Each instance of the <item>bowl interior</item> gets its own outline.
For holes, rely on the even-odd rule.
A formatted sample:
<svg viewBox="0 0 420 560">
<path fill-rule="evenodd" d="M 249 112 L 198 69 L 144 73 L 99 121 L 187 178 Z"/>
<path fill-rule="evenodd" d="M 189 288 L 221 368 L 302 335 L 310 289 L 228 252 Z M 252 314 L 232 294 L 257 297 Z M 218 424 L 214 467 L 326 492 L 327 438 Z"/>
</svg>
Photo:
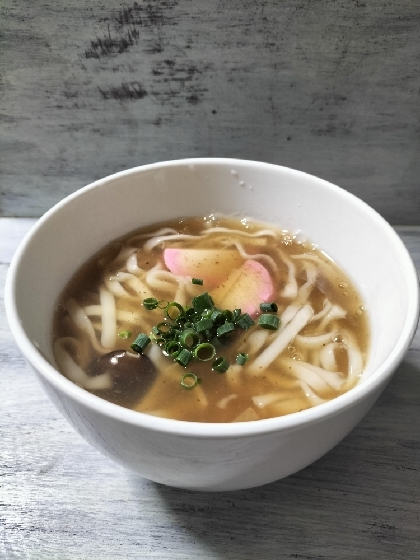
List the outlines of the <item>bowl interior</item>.
<svg viewBox="0 0 420 560">
<path fill-rule="evenodd" d="M 214 213 L 232 214 L 239 217 L 248 216 L 294 231 L 300 231 L 329 255 L 345 270 L 359 288 L 367 308 L 371 324 L 371 353 L 365 376 L 369 377 L 388 360 L 398 363 L 414 332 L 418 310 L 418 290 L 416 274 L 411 260 L 401 241 L 388 224 L 368 206 L 348 193 L 320 179 L 282 167 L 260 163 L 237 160 L 185 160 L 147 166 L 123 172 L 94 183 L 64 200 L 50 211 L 39 221 L 22 246 L 13 267 L 13 300 L 16 335 L 28 338 L 50 362 L 54 363 L 51 346 L 51 318 L 56 301 L 64 285 L 79 266 L 96 251 L 113 239 L 144 225 L 180 216 L 207 215 Z"/>
</svg>

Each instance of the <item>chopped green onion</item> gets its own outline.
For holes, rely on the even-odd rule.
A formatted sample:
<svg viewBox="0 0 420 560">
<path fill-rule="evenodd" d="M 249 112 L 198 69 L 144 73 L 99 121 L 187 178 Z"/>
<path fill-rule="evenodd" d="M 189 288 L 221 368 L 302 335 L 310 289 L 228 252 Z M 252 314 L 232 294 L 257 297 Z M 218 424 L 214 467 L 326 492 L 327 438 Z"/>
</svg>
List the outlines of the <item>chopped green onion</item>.
<svg viewBox="0 0 420 560">
<path fill-rule="evenodd" d="M 249 355 L 245 353 L 239 353 L 236 359 L 236 363 L 242 366 L 243 365 L 244 365 L 249 358 Z"/>
<path fill-rule="evenodd" d="M 188 372 L 181 377 L 181 379 L 180 383 L 182 387 L 188 390 L 193 389 L 197 384 L 201 383 L 201 379 L 197 377 L 194 373 Z"/>
<path fill-rule="evenodd" d="M 203 285 L 203 280 L 201 279 L 196 278 L 192 278 L 192 284 L 201 285 Z"/>
<path fill-rule="evenodd" d="M 155 343 L 160 347 L 164 349 L 167 343 L 167 341 L 162 337 L 158 337 L 160 338 L 155 338 Z"/>
<path fill-rule="evenodd" d="M 261 303 L 260 306 L 260 310 L 264 312 L 276 312 L 278 311 L 278 307 L 276 303 L 272 302 L 270 303 Z"/>
<path fill-rule="evenodd" d="M 159 323 L 151 330 L 156 334 L 163 335 L 169 333 L 172 329 L 173 328 L 171 324 L 165 321 Z"/>
<path fill-rule="evenodd" d="M 195 328 L 198 333 L 211 329 L 213 326 L 213 321 L 209 318 L 203 318 L 201 319 L 195 323 Z"/>
<path fill-rule="evenodd" d="M 215 325 L 218 326 L 222 324 L 225 320 L 225 318 L 223 314 L 220 310 L 216 309 L 214 309 L 211 314 L 211 317 L 210 317 Z"/>
<path fill-rule="evenodd" d="M 172 302 L 167 305 L 165 310 L 166 312 L 166 316 L 171 320 L 175 321 L 181 316 L 184 314 L 184 310 L 182 306 L 178 303 L 176 302 Z M 174 310 L 176 309 L 177 311 Z"/>
<path fill-rule="evenodd" d="M 125 340 L 131 337 L 132 336 L 132 332 L 130 331 L 121 331 L 118 335 L 121 339 Z"/>
<path fill-rule="evenodd" d="M 212 309 L 214 307 L 214 303 L 210 295 L 206 292 L 203 293 L 193 298 L 192 302 L 193 308 L 195 312 L 200 314 L 204 311 L 208 309 Z"/>
<path fill-rule="evenodd" d="M 193 307 L 188 307 L 184 309 L 184 314 L 186 318 L 192 320 L 196 313 Z"/>
<path fill-rule="evenodd" d="M 234 318 L 232 311 L 228 310 L 224 310 L 222 313 L 224 317 L 227 322 L 232 322 Z"/>
<path fill-rule="evenodd" d="M 153 297 L 151 297 L 143 300 L 143 306 L 148 310 L 153 310 L 157 308 L 159 303 L 157 299 Z"/>
<path fill-rule="evenodd" d="M 165 309 L 169 304 L 170 303 L 166 300 L 160 300 L 157 307 L 160 309 Z"/>
<path fill-rule="evenodd" d="M 248 313 L 244 313 L 244 314 L 240 316 L 238 320 L 236 321 L 236 325 L 245 330 L 247 330 L 256 323 L 254 321 Z"/>
<path fill-rule="evenodd" d="M 173 340 L 166 343 L 165 348 L 165 353 L 169 356 L 175 359 L 180 353 L 182 349 L 180 343 L 176 341 Z"/>
<path fill-rule="evenodd" d="M 145 349 L 151 341 L 151 340 L 146 334 L 142 333 L 141 332 L 136 338 L 131 347 L 134 351 L 141 354 Z"/>
<path fill-rule="evenodd" d="M 226 358 L 222 357 L 217 357 L 212 364 L 212 368 L 213 370 L 218 372 L 219 373 L 225 373 L 228 369 L 230 365 Z"/>
<path fill-rule="evenodd" d="M 216 351 L 215 347 L 212 344 L 208 343 L 201 343 L 194 349 L 193 353 L 194 357 L 201 361 L 208 361 L 214 358 Z"/>
<path fill-rule="evenodd" d="M 199 334 L 201 334 L 207 341 L 213 340 L 215 337 L 215 333 L 212 329 L 208 329 Z"/>
<path fill-rule="evenodd" d="M 187 348 L 192 348 L 197 345 L 199 341 L 199 337 L 197 333 L 194 329 L 190 328 L 185 330 L 181 333 L 179 337 L 179 341 L 181 345 Z"/>
<path fill-rule="evenodd" d="M 187 349 L 183 348 L 175 358 L 175 359 L 178 363 L 184 367 L 186 367 L 191 360 L 193 356 L 191 352 Z"/>
<path fill-rule="evenodd" d="M 217 332 L 217 336 L 220 337 L 224 336 L 235 330 L 235 327 L 233 323 L 229 322 L 226 322 L 219 327 L 218 326 Z"/>
<path fill-rule="evenodd" d="M 280 320 L 278 316 L 269 314 L 263 314 L 259 317 L 258 321 L 258 325 L 263 328 L 271 330 L 276 330 L 278 329 L 280 324 Z"/>
<path fill-rule="evenodd" d="M 233 312 L 233 322 L 235 322 L 240 318 L 241 314 L 241 309 L 234 309 Z"/>
</svg>

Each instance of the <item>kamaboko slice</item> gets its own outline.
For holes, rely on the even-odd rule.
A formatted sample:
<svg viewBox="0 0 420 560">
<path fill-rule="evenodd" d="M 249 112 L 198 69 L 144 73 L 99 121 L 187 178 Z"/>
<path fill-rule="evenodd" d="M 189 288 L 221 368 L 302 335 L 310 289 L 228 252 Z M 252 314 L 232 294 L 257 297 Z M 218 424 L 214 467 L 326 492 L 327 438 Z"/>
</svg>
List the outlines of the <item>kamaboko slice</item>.
<svg viewBox="0 0 420 560">
<path fill-rule="evenodd" d="M 164 262 L 169 271 L 176 275 L 202 279 L 204 288 L 208 290 L 218 286 L 227 278 L 231 271 L 239 268 L 244 260 L 236 250 L 191 249 L 184 249 L 168 248 L 163 251 Z"/>
<path fill-rule="evenodd" d="M 242 312 L 254 316 L 258 313 L 260 303 L 271 301 L 273 297 L 274 291 L 273 283 L 269 273 L 262 264 L 255 260 L 247 260 L 239 269 L 232 271 L 226 279 L 220 285 L 210 292 L 216 306 L 221 309 L 232 309 L 240 308 Z"/>
</svg>

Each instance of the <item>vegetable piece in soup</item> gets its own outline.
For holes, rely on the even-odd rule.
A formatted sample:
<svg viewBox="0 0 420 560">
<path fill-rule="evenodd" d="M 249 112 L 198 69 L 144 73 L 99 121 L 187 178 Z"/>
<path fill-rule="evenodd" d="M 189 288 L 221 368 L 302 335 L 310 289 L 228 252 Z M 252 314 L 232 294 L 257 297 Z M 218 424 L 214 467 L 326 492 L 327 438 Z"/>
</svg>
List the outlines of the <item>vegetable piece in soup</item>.
<svg viewBox="0 0 420 560">
<path fill-rule="evenodd" d="M 82 266 L 63 291 L 54 319 L 54 352 L 59 369 L 67 378 L 92 393 L 121 406 L 152 415 L 185 421 L 208 422 L 251 421 L 285 415 L 319 405 L 346 392 L 358 382 L 366 362 L 369 343 L 368 321 L 360 296 L 349 278 L 321 251 L 300 236 L 258 222 L 211 215 L 204 218 L 184 218 L 143 228 L 110 244 Z"/>
</svg>

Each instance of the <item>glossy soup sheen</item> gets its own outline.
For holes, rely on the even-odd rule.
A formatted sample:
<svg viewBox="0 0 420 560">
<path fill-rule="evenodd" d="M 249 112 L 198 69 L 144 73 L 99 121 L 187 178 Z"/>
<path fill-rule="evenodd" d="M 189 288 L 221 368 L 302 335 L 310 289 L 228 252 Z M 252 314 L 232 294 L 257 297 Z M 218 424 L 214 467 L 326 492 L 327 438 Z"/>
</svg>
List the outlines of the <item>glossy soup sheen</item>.
<svg viewBox="0 0 420 560">
<path fill-rule="evenodd" d="M 211 215 L 207 217 L 180 219 L 143 228 L 111 243 L 82 266 L 66 286 L 57 305 L 53 323 L 53 337 L 57 362 L 62 373 L 94 394 L 119 405 L 149 414 L 180 420 L 203 422 L 250 421 L 289 414 L 323 403 L 350 389 L 357 383 L 366 362 L 369 340 L 368 319 L 358 292 L 348 277 L 322 252 L 301 236 L 255 222 Z M 244 310 L 249 308 L 249 298 L 259 310 L 258 294 L 265 294 L 271 290 L 270 301 L 277 303 L 281 326 L 275 331 L 264 330 L 256 324 L 248 330 L 238 328 L 225 340 L 216 343 L 217 356 L 224 356 L 231 365 L 224 374 L 212 370 L 212 362 L 191 361 L 185 369 L 169 357 L 152 341 L 142 355 L 135 354 L 130 347 L 139 332 L 150 334 L 153 326 L 164 320 L 164 309 L 145 310 L 142 303 L 146 296 L 190 306 L 193 297 L 208 290 L 218 308 L 224 309 L 227 302 Z M 165 263 L 171 253 L 168 249 L 181 249 L 176 255 L 193 255 L 192 260 L 184 259 L 170 266 L 182 269 L 171 273 Z M 188 391 L 179 384 L 184 372 L 193 372 L 202 382 Z M 295 337 L 296 312 L 304 308 L 301 315 L 311 317 Z M 239 351 L 248 354 L 248 361 L 242 366 L 235 363 Z M 199 277 L 211 278 L 201 286 L 192 284 L 190 276 Z M 159 233 L 163 228 L 169 228 L 189 237 Z M 152 236 L 154 247 L 147 251 L 141 247 Z M 126 331 L 133 334 L 124 340 L 117 334 Z M 255 366 L 268 355 L 268 365 Z M 272 359 L 276 344 L 283 350 Z M 103 345 L 101 340 L 114 340 L 113 346 Z M 282 334 L 287 343 L 275 341 Z M 257 278 L 255 270 L 265 273 Z M 108 384 L 101 389 L 102 379 Z M 252 317 L 258 321 L 259 312 Z"/>
</svg>

